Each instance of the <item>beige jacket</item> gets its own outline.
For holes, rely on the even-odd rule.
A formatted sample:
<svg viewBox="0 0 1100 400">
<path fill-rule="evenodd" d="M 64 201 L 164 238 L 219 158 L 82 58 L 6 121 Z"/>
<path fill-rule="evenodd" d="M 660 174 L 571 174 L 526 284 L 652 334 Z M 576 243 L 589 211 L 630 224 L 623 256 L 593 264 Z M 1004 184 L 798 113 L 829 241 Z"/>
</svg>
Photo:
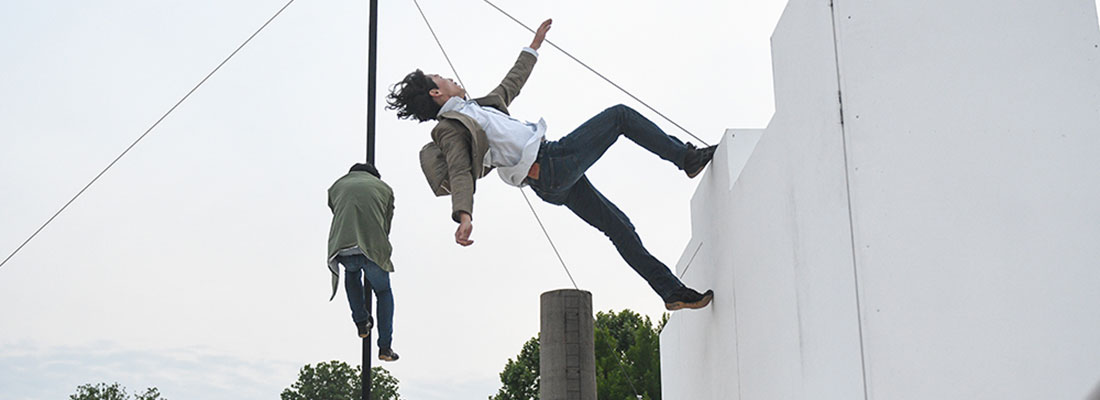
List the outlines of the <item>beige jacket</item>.
<svg viewBox="0 0 1100 400">
<path fill-rule="evenodd" d="M 451 195 L 452 201 L 452 219 L 458 222 L 461 211 L 472 215 L 473 201 L 476 180 L 487 175 L 493 169 L 484 167 L 484 158 L 489 149 L 489 142 L 483 128 L 471 118 L 458 112 L 444 112 L 437 118 L 438 122 L 431 132 L 432 141 L 424 146 L 420 152 L 420 161 L 423 172 L 435 196 Z M 538 57 L 532 54 L 523 50 L 512 68 L 502 82 L 486 96 L 474 100 L 480 105 L 495 108 L 507 114 L 507 108 L 519 93 L 533 69 Z"/>
</svg>

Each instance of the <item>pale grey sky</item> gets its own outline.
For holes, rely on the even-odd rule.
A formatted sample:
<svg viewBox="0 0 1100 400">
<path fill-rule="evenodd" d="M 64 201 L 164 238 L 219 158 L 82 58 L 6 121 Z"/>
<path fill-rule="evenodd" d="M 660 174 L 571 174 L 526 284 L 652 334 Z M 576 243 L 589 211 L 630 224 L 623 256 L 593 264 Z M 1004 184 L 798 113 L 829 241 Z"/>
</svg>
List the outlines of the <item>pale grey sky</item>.
<svg viewBox="0 0 1100 400">
<path fill-rule="evenodd" d="M 114 380 L 134 389 L 156 385 L 170 399 L 272 399 L 293 382 L 301 365 L 334 359 L 359 364 L 359 345 L 342 292 L 329 303 L 325 243 L 330 216 L 324 200 L 327 187 L 364 155 L 366 1 L 297 2 L 0 271 L 0 399 L 65 398 L 78 384 Z M 5 257 L 279 7 L 285 0 L 104 1 L 4 2 L 0 10 L 0 218 L 0 251 Z M 538 329 L 538 295 L 571 285 L 518 192 L 494 176 L 481 180 L 475 206 L 474 247 L 455 246 L 448 199 L 432 197 L 419 171 L 416 152 L 428 139 L 430 125 L 403 121 L 379 109 L 377 165 L 398 198 L 394 224 L 395 348 L 403 359 L 385 365 L 401 382 L 403 395 L 413 400 L 484 398 L 497 390 L 499 370 Z M 769 39 L 785 0 L 670 3 L 646 0 L 524 2 L 500 0 L 496 3 L 532 26 L 553 16 L 552 40 L 706 140 L 714 144 L 726 128 L 765 127 L 773 111 Z M 594 184 L 630 216 L 651 252 L 672 266 L 689 240 L 688 203 L 697 182 L 624 139 L 588 172 Z M 479 0 L 421 0 L 471 94 L 485 93 L 497 83 L 531 35 Z M 563 208 L 546 205 L 529 193 L 580 287 L 593 293 L 596 310 L 629 308 L 659 319 L 663 304 L 599 234 Z M 607 106 L 623 102 L 640 110 L 673 135 L 688 137 L 547 45 L 532 77 L 511 110 L 518 118 L 548 120 L 550 138 L 559 138 Z M 416 67 L 449 76 L 450 71 L 411 1 L 381 2 L 379 83 L 382 90 Z"/>
</svg>

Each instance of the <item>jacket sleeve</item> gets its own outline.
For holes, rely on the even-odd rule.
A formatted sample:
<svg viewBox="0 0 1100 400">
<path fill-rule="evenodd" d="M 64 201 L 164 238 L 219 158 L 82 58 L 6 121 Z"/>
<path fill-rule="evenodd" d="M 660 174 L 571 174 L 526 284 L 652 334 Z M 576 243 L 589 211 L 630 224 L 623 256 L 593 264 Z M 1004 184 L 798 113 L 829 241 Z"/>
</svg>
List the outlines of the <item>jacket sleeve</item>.
<svg viewBox="0 0 1100 400">
<path fill-rule="evenodd" d="M 517 60 L 502 82 L 488 96 L 499 96 L 503 101 L 506 107 L 516 98 L 530 75 L 537 60 L 536 56 L 526 51 L 521 51 Z"/>
<path fill-rule="evenodd" d="M 447 163 L 449 182 L 451 190 L 452 210 L 452 219 L 456 222 L 460 221 L 460 212 L 466 212 L 472 216 L 473 196 L 475 189 L 475 184 L 473 175 L 469 134 L 462 130 L 450 129 L 440 125 L 432 136 L 436 141 L 443 153 Z"/>
<path fill-rule="evenodd" d="M 387 206 L 385 212 L 384 219 L 385 219 L 383 228 L 388 237 L 391 231 L 392 221 L 394 213 L 395 205 L 395 199 L 391 188 L 389 195 Z"/>
</svg>

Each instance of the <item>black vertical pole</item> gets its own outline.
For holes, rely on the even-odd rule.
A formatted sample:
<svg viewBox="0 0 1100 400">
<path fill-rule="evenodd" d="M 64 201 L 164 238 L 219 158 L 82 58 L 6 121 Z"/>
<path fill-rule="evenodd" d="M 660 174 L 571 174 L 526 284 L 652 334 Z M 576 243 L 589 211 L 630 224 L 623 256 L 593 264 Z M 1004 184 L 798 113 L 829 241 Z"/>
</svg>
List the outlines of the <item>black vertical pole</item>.
<svg viewBox="0 0 1100 400">
<path fill-rule="evenodd" d="M 376 90 L 377 38 L 377 0 L 370 0 L 369 13 L 368 65 L 367 112 L 367 134 L 366 155 L 367 163 L 375 164 L 375 124 Z M 361 374 L 362 394 L 362 400 L 370 400 L 371 396 L 371 336 L 362 339 L 362 370 Z M 366 308 L 373 316 L 373 290 L 364 272 Z"/>
<path fill-rule="evenodd" d="M 369 32 L 368 63 L 367 114 L 367 162 L 374 164 L 375 160 L 375 119 L 376 97 L 376 75 L 377 53 L 377 0 L 370 0 Z"/>
<path fill-rule="evenodd" d="M 372 334 L 367 337 L 362 339 L 362 370 L 361 375 L 362 391 L 362 400 L 370 400 L 372 375 L 370 370 L 371 368 L 371 344 Z M 372 293 L 372 287 L 370 283 L 366 278 L 365 272 L 363 277 L 365 285 L 366 309 L 370 312 L 373 318 Z"/>
</svg>

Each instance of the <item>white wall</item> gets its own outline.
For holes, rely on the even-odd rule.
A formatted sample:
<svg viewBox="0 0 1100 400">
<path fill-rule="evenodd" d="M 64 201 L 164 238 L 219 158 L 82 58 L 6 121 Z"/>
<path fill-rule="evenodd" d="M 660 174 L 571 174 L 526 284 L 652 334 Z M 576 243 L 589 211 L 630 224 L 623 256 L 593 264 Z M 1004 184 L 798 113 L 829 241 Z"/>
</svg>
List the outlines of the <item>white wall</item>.
<svg viewBox="0 0 1100 400">
<path fill-rule="evenodd" d="M 757 144 L 751 140 L 752 131 L 729 131 L 711 167 L 707 171 L 692 202 L 693 237 L 678 268 L 689 286 L 715 288 L 714 305 L 701 311 L 676 313 L 662 335 L 663 391 L 666 399 L 801 398 L 810 393 L 848 399 L 863 392 L 846 190 L 835 53 L 829 8 L 808 0 L 789 4 L 773 37 L 776 116 Z M 743 171 L 738 171 L 739 163 L 730 164 L 730 156 L 751 150 L 756 147 Z"/>
<path fill-rule="evenodd" d="M 1085 397 L 1100 381 L 1100 219 L 1100 39 L 1093 0 L 999 2 L 990 0 L 899 2 L 839 0 L 792 0 L 773 36 L 777 112 L 766 131 L 730 131 L 692 201 L 693 236 L 677 268 L 688 285 L 715 288 L 717 298 L 710 309 L 676 313 L 662 334 L 663 391 L 665 399 L 1068 399 Z M 752 152 L 742 171 L 736 159 Z"/>
<path fill-rule="evenodd" d="M 845 0 L 837 3 L 839 58 L 849 160 L 857 265 L 861 282 L 868 381 L 873 399 L 985 398 L 1056 399 L 1082 398 L 1100 377 L 1100 182 L 1100 43 L 1093 0 L 1024 1 L 958 0 L 922 1 L 919 7 L 896 2 Z"/>
</svg>

